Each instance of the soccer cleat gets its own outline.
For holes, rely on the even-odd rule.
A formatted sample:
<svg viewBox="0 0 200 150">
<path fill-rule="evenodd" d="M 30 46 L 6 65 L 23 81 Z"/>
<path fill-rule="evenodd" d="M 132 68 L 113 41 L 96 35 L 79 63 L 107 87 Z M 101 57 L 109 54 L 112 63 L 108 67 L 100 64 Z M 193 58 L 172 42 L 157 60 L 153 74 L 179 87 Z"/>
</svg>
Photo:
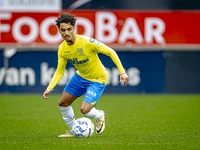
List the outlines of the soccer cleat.
<svg viewBox="0 0 200 150">
<path fill-rule="evenodd" d="M 70 131 L 66 131 L 66 134 L 59 135 L 58 137 L 75 137 L 75 135 Z"/>
<path fill-rule="evenodd" d="M 106 115 L 104 111 L 100 111 L 103 113 L 103 116 L 100 118 L 96 120 L 96 133 L 99 134 L 100 134 L 104 131 L 105 127 L 105 119 Z"/>
</svg>

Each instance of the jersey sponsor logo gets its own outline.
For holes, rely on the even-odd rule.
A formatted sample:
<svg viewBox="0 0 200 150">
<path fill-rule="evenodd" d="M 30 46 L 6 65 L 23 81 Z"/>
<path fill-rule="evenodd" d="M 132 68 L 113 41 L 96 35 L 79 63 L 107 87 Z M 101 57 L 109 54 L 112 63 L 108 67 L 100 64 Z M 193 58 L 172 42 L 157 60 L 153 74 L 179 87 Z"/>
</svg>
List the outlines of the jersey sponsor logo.
<svg viewBox="0 0 200 150">
<path fill-rule="evenodd" d="M 82 56 L 85 55 L 82 47 L 78 48 L 77 49 L 77 50 L 80 55 L 78 56 Z"/>
<path fill-rule="evenodd" d="M 102 43 L 96 40 L 95 42 L 98 47 L 99 47 L 103 44 Z"/>
<path fill-rule="evenodd" d="M 74 59 L 69 59 L 69 63 L 70 61 L 73 65 L 76 64 L 83 64 L 89 61 L 89 59 L 88 58 L 84 60 L 80 61 L 78 61 L 78 58 L 72 58 Z"/>
<path fill-rule="evenodd" d="M 102 44 L 102 43 L 92 38 L 90 38 L 90 42 L 93 43 L 94 43 L 94 41 L 99 48 Z"/>
<path fill-rule="evenodd" d="M 91 38 L 90 37 L 90 42 L 93 43 L 95 42 L 95 39 Z"/>
</svg>

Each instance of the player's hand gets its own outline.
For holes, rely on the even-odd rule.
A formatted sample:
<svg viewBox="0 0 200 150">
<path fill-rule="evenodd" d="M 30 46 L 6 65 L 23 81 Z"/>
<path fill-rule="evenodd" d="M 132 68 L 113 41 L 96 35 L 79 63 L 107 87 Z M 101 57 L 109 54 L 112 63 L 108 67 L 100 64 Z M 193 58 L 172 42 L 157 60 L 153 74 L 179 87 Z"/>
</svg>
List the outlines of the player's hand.
<svg viewBox="0 0 200 150">
<path fill-rule="evenodd" d="M 50 89 L 46 89 L 46 90 L 43 95 L 44 99 L 48 99 L 49 98 L 48 95 L 50 94 L 51 90 Z"/>
<path fill-rule="evenodd" d="M 126 73 L 122 73 L 121 75 L 120 73 L 120 81 L 119 82 L 121 83 L 123 79 L 124 83 L 124 87 L 129 80 L 129 78 L 127 74 Z"/>
</svg>

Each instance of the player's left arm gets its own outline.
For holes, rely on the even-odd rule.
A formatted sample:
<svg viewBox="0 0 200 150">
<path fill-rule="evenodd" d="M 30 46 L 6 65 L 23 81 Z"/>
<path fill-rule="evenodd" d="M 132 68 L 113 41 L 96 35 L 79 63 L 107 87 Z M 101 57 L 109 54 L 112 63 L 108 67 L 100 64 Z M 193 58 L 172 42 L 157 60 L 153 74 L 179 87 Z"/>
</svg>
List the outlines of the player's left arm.
<svg viewBox="0 0 200 150">
<path fill-rule="evenodd" d="M 129 80 L 129 78 L 125 71 L 125 69 L 124 69 L 120 60 L 117 54 L 114 50 L 107 46 L 103 44 L 102 43 L 99 47 L 97 44 L 96 49 L 96 50 L 98 53 L 102 53 L 110 57 L 117 67 L 120 73 L 120 80 L 119 82 L 121 83 L 123 79 L 124 83 L 124 87 Z"/>
</svg>

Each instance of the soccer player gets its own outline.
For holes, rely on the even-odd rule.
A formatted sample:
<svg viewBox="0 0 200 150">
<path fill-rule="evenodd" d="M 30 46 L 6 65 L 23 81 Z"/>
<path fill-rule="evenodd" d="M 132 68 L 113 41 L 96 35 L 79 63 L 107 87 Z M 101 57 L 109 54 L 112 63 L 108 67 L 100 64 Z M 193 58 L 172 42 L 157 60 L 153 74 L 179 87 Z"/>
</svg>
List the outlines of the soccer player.
<svg viewBox="0 0 200 150">
<path fill-rule="evenodd" d="M 119 70 L 120 74 L 120 82 L 124 81 L 124 86 L 130 80 L 126 73 L 115 51 L 112 49 L 94 39 L 81 35 L 75 34 L 75 26 L 76 20 L 75 16 L 68 13 L 62 13 L 58 19 L 56 20 L 56 24 L 62 37 L 65 40 L 59 45 L 58 54 L 58 62 L 57 69 L 51 81 L 43 95 L 43 97 L 46 99 L 50 98 L 48 96 L 60 80 L 64 74 L 65 68 L 68 61 L 72 63 L 77 70 L 68 83 L 65 87 L 61 98 L 59 101 L 59 106 L 63 116 L 63 118 L 68 127 L 71 129 L 74 122 L 75 121 L 74 112 L 71 106 L 74 100 L 81 96 L 85 93 L 85 96 L 80 108 L 81 112 L 84 117 L 88 117 L 92 119 L 96 119 L 96 133 L 100 134 L 104 131 L 105 127 L 105 111 L 95 109 L 94 106 L 96 106 L 98 100 L 102 94 L 106 86 L 108 79 L 108 74 L 105 68 L 101 62 L 99 58 L 97 53 L 102 53 L 110 57 L 116 65 Z M 67 133 L 59 136 L 60 137 L 73 137 L 74 135 L 71 131 L 67 131 Z"/>
</svg>

